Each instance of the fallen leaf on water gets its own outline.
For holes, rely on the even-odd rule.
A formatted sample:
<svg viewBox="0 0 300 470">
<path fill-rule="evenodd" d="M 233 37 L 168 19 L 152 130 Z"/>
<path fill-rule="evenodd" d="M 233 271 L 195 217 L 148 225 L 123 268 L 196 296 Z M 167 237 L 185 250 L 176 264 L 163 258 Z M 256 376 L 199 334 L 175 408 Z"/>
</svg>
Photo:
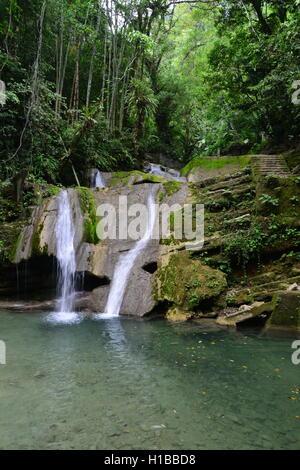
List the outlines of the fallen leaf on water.
<svg viewBox="0 0 300 470">
<path fill-rule="evenodd" d="M 293 396 L 290 396 L 289 399 L 292 400 L 297 400 L 297 397 Z"/>
</svg>

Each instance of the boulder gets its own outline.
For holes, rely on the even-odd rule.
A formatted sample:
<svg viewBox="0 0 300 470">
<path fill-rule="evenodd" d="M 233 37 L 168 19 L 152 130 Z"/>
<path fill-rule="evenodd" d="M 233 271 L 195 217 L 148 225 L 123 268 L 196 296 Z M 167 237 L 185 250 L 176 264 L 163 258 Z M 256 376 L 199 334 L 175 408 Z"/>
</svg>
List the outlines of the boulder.
<svg viewBox="0 0 300 470">
<path fill-rule="evenodd" d="M 243 305 L 236 311 L 229 312 L 219 316 L 216 321 L 218 325 L 230 326 L 234 326 L 245 321 L 259 316 L 263 314 L 272 312 L 274 305 L 272 302 L 255 302 L 251 305 Z"/>
<path fill-rule="evenodd" d="M 185 312 L 186 318 L 190 317 L 192 312 L 196 315 L 206 310 L 210 310 L 213 303 L 220 295 L 227 285 L 225 274 L 204 264 L 197 260 L 189 258 L 189 251 L 181 251 L 176 253 L 168 253 L 162 257 L 162 262 L 157 275 L 157 292 L 156 294 L 158 302 L 167 303 L 171 306 L 176 308 L 181 312 Z"/>
<path fill-rule="evenodd" d="M 291 291 L 282 293 L 281 293 L 279 298 L 278 298 L 276 307 L 274 308 L 273 312 L 266 325 L 266 329 L 287 329 L 300 330 L 300 291 Z"/>
</svg>

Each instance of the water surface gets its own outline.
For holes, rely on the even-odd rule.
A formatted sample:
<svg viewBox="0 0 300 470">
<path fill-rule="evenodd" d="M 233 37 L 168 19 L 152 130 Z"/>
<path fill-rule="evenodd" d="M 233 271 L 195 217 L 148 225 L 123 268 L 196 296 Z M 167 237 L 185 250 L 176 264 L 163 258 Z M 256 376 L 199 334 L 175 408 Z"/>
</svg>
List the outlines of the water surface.
<svg viewBox="0 0 300 470">
<path fill-rule="evenodd" d="M 291 363 L 291 343 L 296 337 L 279 335 L 263 336 L 252 330 L 238 332 L 225 330 L 209 324 L 171 324 L 163 320 L 143 321 L 113 318 L 83 320 L 79 323 L 65 324 L 50 323 L 48 314 L 12 313 L 0 313 L 0 339 L 5 340 L 7 348 L 7 366 L 0 366 L 0 449 L 173 449 L 177 450 L 214 449 L 298 449 L 300 442 L 300 393 L 300 367 Z"/>
</svg>

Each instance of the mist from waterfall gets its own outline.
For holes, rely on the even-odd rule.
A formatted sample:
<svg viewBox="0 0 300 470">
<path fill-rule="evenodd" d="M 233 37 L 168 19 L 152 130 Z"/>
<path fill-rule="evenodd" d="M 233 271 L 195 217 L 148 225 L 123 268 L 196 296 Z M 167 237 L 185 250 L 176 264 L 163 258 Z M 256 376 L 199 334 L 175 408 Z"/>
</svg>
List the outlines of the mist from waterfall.
<svg viewBox="0 0 300 470">
<path fill-rule="evenodd" d="M 62 190 L 58 197 L 58 212 L 55 229 L 56 245 L 56 256 L 58 264 L 57 268 L 58 272 L 57 289 L 58 293 L 57 306 L 57 311 L 51 315 L 55 321 L 62 322 L 72 322 L 77 320 L 77 315 L 74 311 L 75 295 L 75 285 L 76 263 L 74 244 L 75 230 L 73 222 L 71 207 L 67 190 Z"/>
<path fill-rule="evenodd" d="M 134 247 L 125 254 L 121 255 L 116 265 L 107 302 L 104 311 L 104 315 L 108 317 L 114 317 L 119 315 L 123 300 L 129 276 L 131 271 L 138 256 L 146 246 L 150 240 L 154 228 L 156 217 L 156 207 L 154 197 L 151 190 L 150 191 L 147 202 L 148 214 L 148 223 L 146 231 L 144 235 L 134 246 Z"/>
</svg>

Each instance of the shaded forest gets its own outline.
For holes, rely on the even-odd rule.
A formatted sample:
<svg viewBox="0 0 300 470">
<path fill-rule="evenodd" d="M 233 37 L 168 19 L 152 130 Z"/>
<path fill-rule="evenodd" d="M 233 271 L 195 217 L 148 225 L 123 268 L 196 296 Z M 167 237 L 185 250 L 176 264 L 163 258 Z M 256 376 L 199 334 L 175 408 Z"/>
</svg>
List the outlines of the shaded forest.
<svg viewBox="0 0 300 470">
<path fill-rule="evenodd" d="M 296 146 L 299 140 L 300 108 L 291 97 L 298 98 L 297 83 L 300 79 L 300 0 L 195 0 L 118 0 L 0 0 L 0 79 L 6 86 L 6 102 L 0 106 L 0 177 L 3 182 L 23 169 L 34 180 L 41 182 L 75 184 L 74 174 L 80 181 L 88 167 L 96 167 L 104 171 L 141 168 L 145 160 L 158 161 L 161 155 L 179 161 L 182 166 L 195 156 L 258 153 L 262 150 L 281 150 Z"/>
</svg>

